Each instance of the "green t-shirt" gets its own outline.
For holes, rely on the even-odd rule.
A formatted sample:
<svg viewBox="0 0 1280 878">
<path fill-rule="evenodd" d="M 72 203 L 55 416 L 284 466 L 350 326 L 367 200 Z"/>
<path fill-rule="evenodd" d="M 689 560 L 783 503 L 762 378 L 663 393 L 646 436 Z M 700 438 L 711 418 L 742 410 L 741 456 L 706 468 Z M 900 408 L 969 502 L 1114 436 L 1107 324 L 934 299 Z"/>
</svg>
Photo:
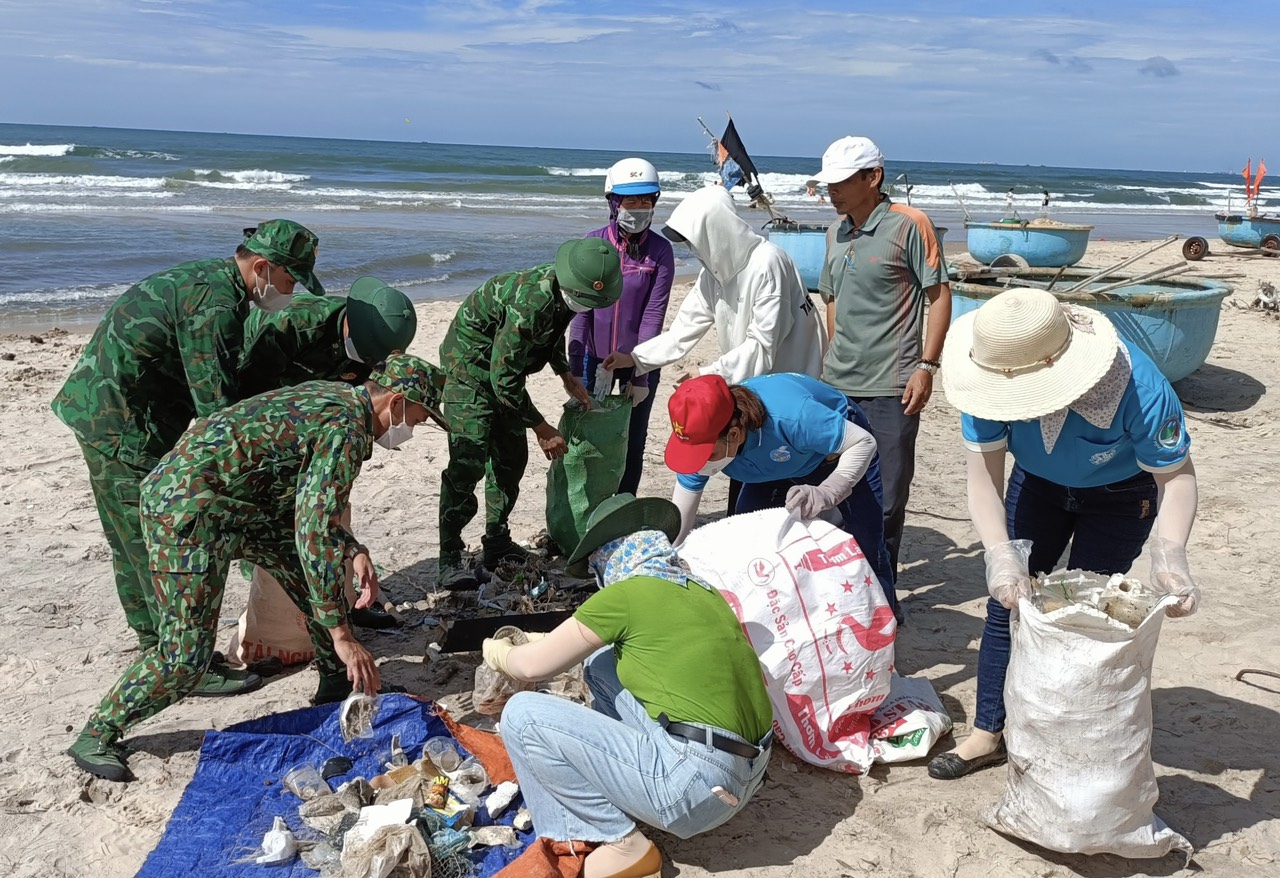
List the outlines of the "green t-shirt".
<svg viewBox="0 0 1280 878">
<path fill-rule="evenodd" d="M 671 721 L 700 723 L 731 731 L 754 744 L 771 729 L 773 715 L 757 657 L 731 608 L 719 593 L 692 583 L 686 588 L 658 578 L 638 576 L 613 584 L 591 597 L 575 612 L 575 618 L 615 649 L 620 682 L 643 705 L 652 719 L 664 712 Z"/>
</svg>

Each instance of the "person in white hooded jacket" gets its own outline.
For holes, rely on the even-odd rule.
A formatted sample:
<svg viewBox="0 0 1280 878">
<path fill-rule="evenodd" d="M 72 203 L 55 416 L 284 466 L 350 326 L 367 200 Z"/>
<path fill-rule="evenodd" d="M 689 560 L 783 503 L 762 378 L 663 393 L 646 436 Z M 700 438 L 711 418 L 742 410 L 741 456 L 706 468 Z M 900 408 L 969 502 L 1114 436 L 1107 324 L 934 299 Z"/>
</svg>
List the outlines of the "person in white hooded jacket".
<svg viewBox="0 0 1280 878">
<path fill-rule="evenodd" d="M 702 375 L 718 375 L 731 385 L 761 374 L 790 371 L 820 377 L 827 339 L 819 312 L 809 296 L 797 267 L 785 252 L 757 233 L 737 214 L 730 194 L 721 186 L 703 188 L 689 195 L 675 208 L 662 233 L 674 242 L 685 245 L 703 267 L 667 331 L 636 346 L 630 354 L 614 353 L 603 363 L 605 369 L 635 368 L 637 374 L 668 366 L 689 354 L 710 328 L 715 327 L 722 355 L 699 369 Z"/>
</svg>

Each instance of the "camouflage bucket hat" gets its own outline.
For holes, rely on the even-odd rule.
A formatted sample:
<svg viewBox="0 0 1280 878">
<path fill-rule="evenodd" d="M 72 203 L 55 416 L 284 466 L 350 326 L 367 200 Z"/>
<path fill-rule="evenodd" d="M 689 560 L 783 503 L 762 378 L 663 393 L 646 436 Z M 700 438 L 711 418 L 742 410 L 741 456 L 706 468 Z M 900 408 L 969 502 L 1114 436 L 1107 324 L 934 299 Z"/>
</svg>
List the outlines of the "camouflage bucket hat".
<svg viewBox="0 0 1280 878">
<path fill-rule="evenodd" d="M 310 292 L 317 295 L 325 295 L 325 290 L 313 273 L 318 250 L 318 239 L 310 230 L 291 220 L 276 219 L 264 222 L 257 227 L 245 230 L 246 237 L 243 246 L 254 253 L 285 269 Z"/>
<path fill-rule="evenodd" d="M 445 372 L 420 357 L 407 354 L 393 354 L 377 366 L 370 376 L 370 380 L 396 393 L 402 393 L 407 400 L 425 407 L 432 419 L 447 430 L 446 422 L 440 412 L 442 393 L 445 382 Z"/>
<path fill-rule="evenodd" d="M 394 352 L 403 352 L 412 341 L 416 332 L 416 313 L 408 297 L 402 292 L 386 284 L 378 278 L 367 276 L 356 280 L 348 293 L 346 314 L 348 333 L 359 355 L 368 363 L 376 363 L 387 358 Z"/>
<path fill-rule="evenodd" d="M 622 294 L 622 277 L 620 261 L 617 251 L 613 246 L 598 238 L 574 239 L 561 245 L 557 251 L 554 267 L 556 278 L 563 294 L 580 304 L 590 308 L 606 307 L 616 302 Z"/>
</svg>

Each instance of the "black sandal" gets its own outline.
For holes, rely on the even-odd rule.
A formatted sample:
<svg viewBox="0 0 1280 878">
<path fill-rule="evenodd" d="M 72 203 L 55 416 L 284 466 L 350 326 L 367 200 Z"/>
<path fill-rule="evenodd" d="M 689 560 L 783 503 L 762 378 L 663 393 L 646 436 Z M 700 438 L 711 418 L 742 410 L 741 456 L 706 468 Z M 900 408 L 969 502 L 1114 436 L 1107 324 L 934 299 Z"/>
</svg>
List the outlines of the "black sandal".
<svg viewBox="0 0 1280 878">
<path fill-rule="evenodd" d="M 949 780 L 961 778 L 975 771 L 1005 763 L 1007 759 L 1007 749 L 1003 739 L 993 752 L 968 760 L 959 757 L 954 751 L 939 755 L 929 762 L 927 769 L 929 776 L 935 779 Z"/>
</svg>

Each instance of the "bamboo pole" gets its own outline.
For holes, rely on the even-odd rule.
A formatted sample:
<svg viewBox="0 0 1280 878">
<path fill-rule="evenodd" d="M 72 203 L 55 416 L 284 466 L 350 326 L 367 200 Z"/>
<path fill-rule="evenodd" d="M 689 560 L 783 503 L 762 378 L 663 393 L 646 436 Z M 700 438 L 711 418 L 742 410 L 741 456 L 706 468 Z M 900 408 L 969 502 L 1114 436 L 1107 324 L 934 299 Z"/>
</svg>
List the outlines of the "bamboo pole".
<svg viewBox="0 0 1280 878">
<path fill-rule="evenodd" d="M 1177 240 L 1179 236 L 1175 234 L 1168 237 L 1162 241 L 1110 267 L 1103 269 L 1067 288 L 1064 292 L 1074 292 L 1097 280 L 1122 269 L 1144 257 L 1160 249 Z"/>
</svg>

